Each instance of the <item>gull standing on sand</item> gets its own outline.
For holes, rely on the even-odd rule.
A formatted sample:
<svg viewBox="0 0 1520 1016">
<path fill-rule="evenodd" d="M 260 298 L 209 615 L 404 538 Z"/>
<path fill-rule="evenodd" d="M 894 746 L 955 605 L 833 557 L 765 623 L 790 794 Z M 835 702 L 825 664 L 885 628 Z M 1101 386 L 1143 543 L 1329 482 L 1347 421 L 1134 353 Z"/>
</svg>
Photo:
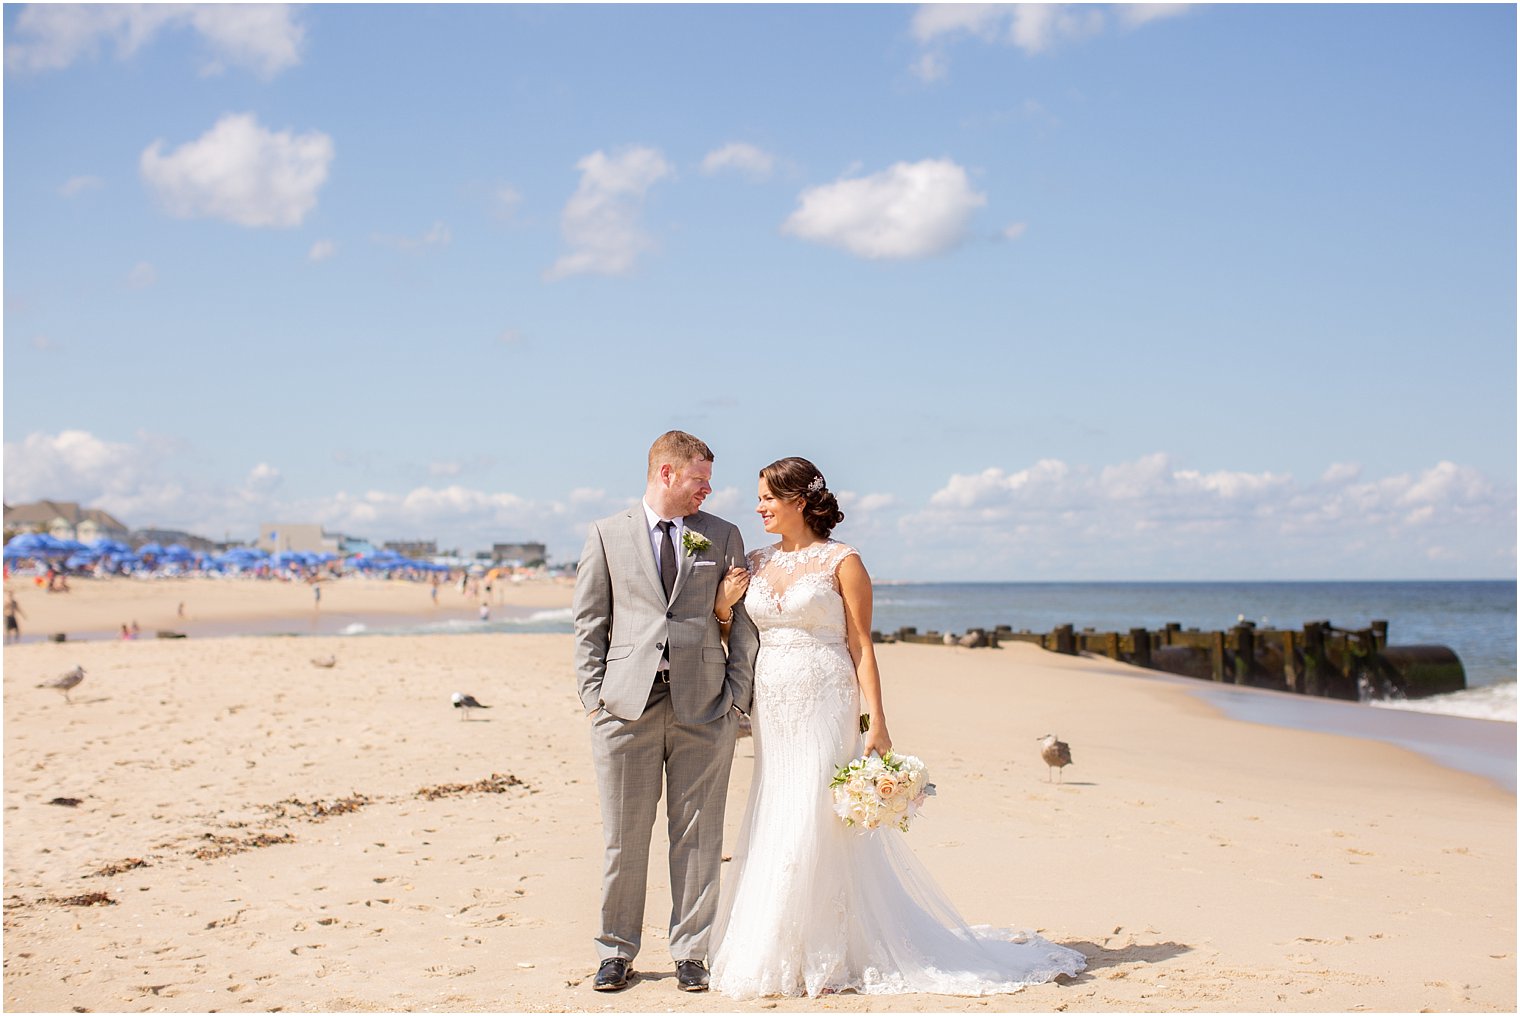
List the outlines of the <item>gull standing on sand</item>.
<svg viewBox="0 0 1520 1016">
<path fill-rule="evenodd" d="M 473 696 L 459 692 L 454 692 L 452 696 L 453 707 L 462 711 L 462 719 L 468 720 L 473 709 L 487 709 L 491 707 L 478 702 Z"/>
<path fill-rule="evenodd" d="M 1042 741 L 1041 757 L 1047 766 L 1060 772 L 1065 766 L 1072 763 L 1072 757 L 1069 744 L 1059 740 L 1055 734 L 1048 734 L 1036 739 Z M 1047 782 L 1051 782 L 1048 771 L 1047 776 Z"/>
<path fill-rule="evenodd" d="M 61 691 L 67 703 L 72 704 L 69 691 L 78 686 L 84 678 L 85 672 L 82 666 L 77 665 L 74 669 L 51 681 L 43 682 L 36 687 L 41 688 L 53 688 Z"/>
</svg>

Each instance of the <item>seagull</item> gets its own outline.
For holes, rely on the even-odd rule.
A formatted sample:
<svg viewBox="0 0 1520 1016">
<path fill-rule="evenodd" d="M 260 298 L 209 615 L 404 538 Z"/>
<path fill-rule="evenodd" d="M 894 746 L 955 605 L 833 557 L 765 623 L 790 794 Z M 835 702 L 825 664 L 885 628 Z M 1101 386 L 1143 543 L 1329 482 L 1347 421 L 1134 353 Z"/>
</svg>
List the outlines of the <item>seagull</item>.
<svg viewBox="0 0 1520 1016">
<path fill-rule="evenodd" d="M 492 708 L 479 702 L 473 696 L 459 692 L 454 692 L 452 696 L 453 708 L 463 710 L 461 714 L 462 718 L 468 720 L 471 710 Z"/>
<path fill-rule="evenodd" d="M 61 691 L 67 703 L 72 704 L 69 695 L 69 691 L 78 686 L 84 678 L 85 672 L 82 666 L 76 666 L 74 669 L 55 679 L 38 685 L 37 688 L 53 688 Z"/>
<path fill-rule="evenodd" d="M 335 656 L 330 655 L 324 658 L 312 658 L 310 662 L 315 666 L 321 668 L 333 668 L 337 662 Z"/>
<path fill-rule="evenodd" d="M 1042 742 L 1041 757 L 1047 766 L 1059 772 L 1063 767 L 1072 763 L 1072 757 L 1070 747 L 1067 743 L 1060 741 L 1055 734 L 1048 734 L 1036 739 Z M 1047 783 L 1051 780 L 1047 773 Z"/>
</svg>

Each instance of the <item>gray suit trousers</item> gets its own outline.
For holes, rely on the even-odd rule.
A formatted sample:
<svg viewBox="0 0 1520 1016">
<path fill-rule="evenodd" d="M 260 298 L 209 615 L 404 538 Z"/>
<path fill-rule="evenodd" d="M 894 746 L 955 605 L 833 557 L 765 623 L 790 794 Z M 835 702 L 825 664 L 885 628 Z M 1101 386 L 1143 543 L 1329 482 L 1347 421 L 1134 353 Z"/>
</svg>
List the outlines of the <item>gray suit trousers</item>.
<svg viewBox="0 0 1520 1016">
<path fill-rule="evenodd" d="M 645 711 L 635 720 L 623 720 L 602 709 L 592 721 L 591 740 L 604 826 L 605 850 L 601 933 L 596 939 L 599 961 L 617 957 L 633 960 L 641 946 L 652 830 L 660 797 L 662 772 L 671 793 L 667 802 L 671 891 L 670 949 L 673 960 L 706 960 L 709 934 L 716 917 L 726 797 L 738 723 L 732 710 L 706 724 L 682 724 L 674 717 L 668 685 L 656 680 Z"/>
</svg>

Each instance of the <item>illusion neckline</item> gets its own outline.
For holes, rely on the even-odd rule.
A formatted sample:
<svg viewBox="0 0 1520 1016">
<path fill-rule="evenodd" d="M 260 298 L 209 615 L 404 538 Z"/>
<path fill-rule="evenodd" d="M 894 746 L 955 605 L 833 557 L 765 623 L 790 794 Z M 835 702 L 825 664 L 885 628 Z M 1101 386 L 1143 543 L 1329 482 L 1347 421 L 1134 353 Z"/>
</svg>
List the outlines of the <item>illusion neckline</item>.
<svg viewBox="0 0 1520 1016">
<path fill-rule="evenodd" d="M 831 538 L 825 538 L 824 540 L 792 551 L 787 551 L 782 548 L 779 542 L 770 546 L 772 553 L 780 555 L 791 556 L 799 555 L 820 549 L 837 542 Z"/>
</svg>

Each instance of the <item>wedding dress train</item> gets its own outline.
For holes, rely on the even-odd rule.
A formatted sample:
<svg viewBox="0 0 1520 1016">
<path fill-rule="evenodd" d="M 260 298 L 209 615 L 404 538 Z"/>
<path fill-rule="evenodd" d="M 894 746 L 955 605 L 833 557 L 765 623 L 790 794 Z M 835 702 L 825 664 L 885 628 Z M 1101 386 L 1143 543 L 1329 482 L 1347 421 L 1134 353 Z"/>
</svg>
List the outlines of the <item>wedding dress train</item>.
<svg viewBox="0 0 1520 1016">
<path fill-rule="evenodd" d="M 1002 994 L 1082 970 L 1084 956 L 1032 934 L 968 927 L 893 827 L 864 832 L 845 826 L 834 813 L 828 783 L 838 766 L 861 754 L 859 690 L 845 639 L 844 608 L 836 577 L 839 562 L 856 551 L 844 544 L 829 541 L 793 553 L 771 546 L 750 554 L 751 579 L 744 606 L 760 631 L 752 716 L 755 763 L 749 802 L 731 869 L 725 874 L 711 957 L 711 988 L 735 998 L 853 990 L 867 994 L 917 992 L 959 995 Z"/>
</svg>

